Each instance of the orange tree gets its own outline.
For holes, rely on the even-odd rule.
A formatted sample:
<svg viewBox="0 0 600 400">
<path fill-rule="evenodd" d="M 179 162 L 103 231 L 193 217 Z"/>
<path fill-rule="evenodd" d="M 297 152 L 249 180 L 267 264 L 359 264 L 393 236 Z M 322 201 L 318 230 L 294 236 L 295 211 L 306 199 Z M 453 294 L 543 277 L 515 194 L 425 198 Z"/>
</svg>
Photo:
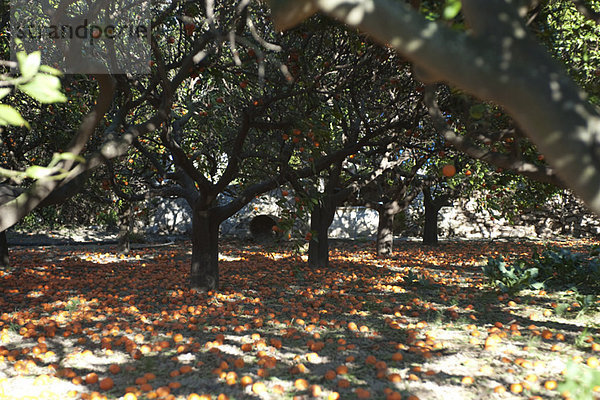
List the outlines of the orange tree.
<svg viewBox="0 0 600 400">
<path fill-rule="evenodd" d="M 340 140 L 339 118 L 330 116 L 354 101 L 362 101 L 370 95 L 376 100 L 374 94 L 357 94 L 356 80 L 374 74 L 374 65 L 383 70 L 382 62 L 390 62 L 386 51 L 381 51 L 377 59 L 365 56 L 357 61 L 354 56 L 357 46 L 365 46 L 358 38 L 317 19 L 309 27 L 278 35 L 272 30 L 260 5 L 251 5 L 243 15 L 252 22 L 252 31 L 237 23 L 230 27 L 224 20 L 222 29 L 236 30 L 235 42 L 223 37 L 224 42 L 214 41 L 205 47 L 206 56 L 189 66 L 179 60 L 186 58 L 192 43 L 189 32 L 184 25 L 179 32 L 166 37 L 156 52 L 158 69 L 170 67 L 182 74 L 183 85 L 173 94 L 170 110 L 161 126 L 136 137 L 128 154 L 117 163 L 109 163 L 109 176 L 118 193 L 131 201 L 154 196 L 184 198 L 192 209 L 192 240 L 191 285 L 198 289 L 214 289 L 219 287 L 218 253 L 220 224 L 260 194 L 274 189 L 288 181 L 295 182 L 340 164 L 348 154 L 354 153 L 395 127 L 407 124 L 397 112 L 388 114 L 382 127 L 344 132 L 352 139 Z M 128 120 L 143 119 L 161 96 L 159 91 L 154 98 L 135 105 L 135 100 L 121 110 L 123 129 L 127 130 Z M 176 12 L 191 18 L 198 10 L 190 10 L 189 5 Z M 368 113 L 376 116 L 382 112 L 369 105 Z M 406 99 L 391 101 L 406 106 Z M 196 30 L 191 34 L 194 38 L 201 33 Z M 352 119 L 364 118 L 353 114 Z"/>
<path fill-rule="evenodd" d="M 340 75 L 352 57 L 347 56 L 343 65 L 331 65 L 330 53 L 345 43 L 333 34 L 318 29 L 333 29 L 332 25 L 315 19 L 294 32 L 299 35 L 280 36 L 271 31 L 266 11 L 260 3 L 220 4 L 213 10 L 194 3 L 184 5 L 174 3 L 167 5 L 155 5 L 153 27 L 153 67 L 150 76 L 120 76 L 108 126 L 98 133 L 98 140 L 89 146 L 85 164 L 69 163 L 69 176 L 60 182 L 32 185 L 20 200 L 0 207 L 0 230 L 6 229 L 38 205 L 50 193 L 75 181 L 77 177 L 112 159 L 125 155 L 133 143 L 141 155 L 145 144 L 139 139 L 147 135 L 149 151 L 160 154 L 160 159 L 168 168 L 161 172 L 165 186 L 180 174 L 192 174 L 191 188 L 204 186 L 204 204 L 209 204 L 220 194 L 192 170 L 208 171 L 220 190 L 232 183 L 243 182 L 242 189 L 260 181 L 252 177 L 235 177 L 237 166 L 245 173 L 263 165 L 261 157 L 251 157 L 242 165 L 235 155 L 235 143 L 246 142 L 252 136 L 244 135 L 244 120 L 253 125 L 248 134 L 258 129 L 276 137 L 275 130 L 320 117 L 336 96 L 327 98 L 326 93 L 336 91 L 327 80 Z M 516 99 L 496 84 L 498 74 L 491 76 L 489 93 L 484 93 L 487 84 L 485 78 L 475 87 L 465 79 L 465 71 L 473 72 L 474 66 L 460 64 L 465 57 L 442 57 L 455 48 L 449 45 L 441 47 L 441 58 L 452 62 L 437 62 L 430 65 L 430 48 L 422 54 L 395 41 L 386 40 L 385 32 L 377 32 L 372 36 L 389 44 L 416 64 L 421 77 L 445 78 L 486 99 L 498 100 L 537 143 L 541 132 L 534 125 L 542 119 L 539 112 L 525 116 L 516 105 L 522 98 Z M 507 158 L 489 157 L 485 147 L 490 145 L 462 147 L 464 134 L 441 127 L 438 131 L 445 139 L 470 156 L 498 164 L 499 160 L 510 161 L 517 172 L 527 173 L 530 166 Z M 190 128 L 199 136 L 187 141 L 204 140 L 223 144 L 216 159 L 199 153 L 180 140 L 182 130 Z M 448 40 L 443 35 L 454 38 L 467 50 L 484 46 L 473 41 L 464 30 L 449 31 L 440 27 L 444 35 L 435 34 L 423 43 Z M 437 33 L 436 22 L 426 23 L 422 17 L 398 2 L 408 19 L 401 27 L 430 26 Z M 99 90 L 96 114 L 89 118 L 95 124 L 110 104 L 112 93 L 103 96 Z M 440 94 L 437 87 L 426 92 L 426 103 L 432 117 L 439 115 L 436 99 Z M 226 141 L 220 134 L 231 126 L 225 116 L 230 113 L 237 123 L 237 139 Z M 340 8 L 327 8 L 324 2 L 310 2 L 328 13 L 335 14 L 343 20 L 350 15 L 339 1 Z M 292 151 L 288 164 L 300 169 L 301 159 L 291 147 L 280 144 L 282 157 Z M 148 178 L 140 183 L 158 193 L 168 194 L 169 189 Z M 470 1 L 465 3 L 465 19 L 472 24 L 475 6 Z M 360 41 L 353 40 L 353 54 L 359 58 L 366 54 Z M 487 38 L 496 46 L 506 25 L 502 23 L 487 26 L 498 26 L 499 35 Z M 566 95 L 573 95 L 573 85 L 559 73 Z M 339 160 L 331 155 L 320 163 L 318 168 L 325 168 Z M 520 54 L 531 47 L 529 43 L 521 42 L 514 49 Z M 565 121 L 577 125 L 572 113 L 558 125 L 565 132 Z M 370 13 L 361 28 L 374 30 Z M 219 167 L 227 163 L 220 176 L 210 172 L 211 163 L 219 174 Z M 377 3 L 376 15 L 390 5 Z M 543 145 L 553 151 L 547 155 L 559 159 L 553 146 Z M 281 22 L 282 8 L 275 8 L 274 14 Z M 87 141 L 76 141 L 76 150 L 80 151 Z M 315 173 L 315 168 L 307 163 L 302 170 Z M 80 138 L 85 138 L 90 131 L 88 123 Z M 199 118 L 210 116 L 209 124 L 202 124 Z M 248 59 L 254 60 L 253 69 L 243 63 Z M 398 13 L 390 12 L 383 20 L 397 17 Z M 542 76 L 556 70 L 551 64 Z M 294 37 L 296 46 L 283 43 Z M 490 18 L 490 12 L 479 11 L 484 18 Z M 484 58 L 484 64 L 494 67 L 494 63 Z M 475 31 L 486 29 L 477 23 Z M 297 107 L 288 99 L 298 99 Z M 294 121 L 281 116 L 294 115 Z M 518 27 L 520 22 L 509 12 Z M 215 129 L 201 130 L 213 124 Z M 574 144 L 568 134 L 567 144 Z M 251 112 L 242 113 L 247 105 Z M 302 12 L 292 16 L 303 18 Z M 210 246 L 214 255 L 215 243 Z M 315 30 L 315 23 L 323 24 Z M 466 42 L 459 41 L 465 35 Z"/>
<path fill-rule="evenodd" d="M 394 227 L 395 216 L 408 208 L 419 194 L 423 183 L 419 178 L 418 173 L 428 159 L 431 152 L 427 151 L 422 154 L 415 152 L 401 164 L 388 170 L 364 187 L 359 190 L 355 197 L 349 199 L 349 203 L 355 205 L 363 205 L 378 212 L 378 223 L 376 239 L 376 252 L 378 256 L 385 257 L 391 256 L 393 251 Z"/>
<path fill-rule="evenodd" d="M 537 208 L 565 187 L 554 171 L 549 167 L 544 156 L 503 109 L 488 103 L 483 103 L 457 90 L 452 90 L 445 86 L 428 86 L 425 91 L 424 101 L 428 109 L 430 126 L 446 144 L 459 151 L 453 153 L 457 168 L 450 180 L 453 186 L 457 186 L 461 189 L 455 193 L 477 199 L 479 205 L 497 217 L 503 216 L 514 222 L 517 216 Z"/>
<path fill-rule="evenodd" d="M 573 64 L 591 67 L 590 54 L 597 54 L 588 44 L 597 36 L 597 30 L 590 29 L 587 18 L 593 26 L 597 19 L 593 7 L 579 4 L 577 9 L 569 2 L 554 2 L 541 4 L 522 2 L 467 0 L 452 2 L 451 7 L 444 10 L 445 17 L 458 21 L 451 29 L 447 21 L 437 20 L 427 1 L 406 2 L 385 0 L 365 1 L 329 0 L 271 0 L 276 24 L 282 30 L 297 24 L 316 12 L 321 12 L 366 32 L 380 42 L 388 45 L 413 62 L 421 80 L 428 83 L 446 82 L 481 99 L 502 107 L 545 156 L 557 175 L 579 195 L 594 212 L 600 213 L 600 169 L 597 162 L 600 114 L 574 80 L 540 42 L 556 45 L 566 36 L 560 31 L 569 31 L 567 47 L 581 55 Z M 567 17 L 570 27 L 553 17 L 558 10 L 561 18 L 568 14 L 566 10 L 571 13 Z M 572 39 L 583 32 L 587 34 L 580 46 Z M 559 50 L 554 53 L 565 59 L 565 53 Z M 521 166 L 524 173 L 529 166 Z"/>
<path fill-rule="evenodd" d="M 320 140 L 318 151 L 313 151 L 310 158 L 317 160 L 344 147 L 354 146 L 361 150 L 337 162 L 304 180 L 290 181 L 296 192 L 310 210 L 310 231 L 306 238 L 309 242 L 308 261 L 311 266 L 328 266 L 328 229 L 333 220 L 336 208 L 357 195 L 362 188 L 379 178 L 415 158 L 422 150 L 424 137 L 418 140 L 412 135 L 411 127 L 416 127 L 426 113 L 419 100 L 422 96 L 419 85 L 413 79 L 409 66 L 389 51 L 375 46 L 362 36 L 355 36 L 349 44 L 356 47 L 359 57 L 347 63 L 357 66 L 346 73 L 350 82 L 340 94 L 324 101 L 328 108 L 322 109 L 320 118 L 328 127 L 328 133 L 318 133 L 324 140 Z M 370 82 L 370 86 L 356 85 L 356 82 Z"/>
</svg>

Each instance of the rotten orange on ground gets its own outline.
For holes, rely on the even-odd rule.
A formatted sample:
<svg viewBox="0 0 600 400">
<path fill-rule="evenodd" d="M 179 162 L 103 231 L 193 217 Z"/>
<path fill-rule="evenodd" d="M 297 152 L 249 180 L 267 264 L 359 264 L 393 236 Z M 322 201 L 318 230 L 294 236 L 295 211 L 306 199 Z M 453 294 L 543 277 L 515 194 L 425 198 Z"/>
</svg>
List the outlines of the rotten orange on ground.
<svg viewBox="0 0 600 400">
<path fill-rule="evenodd" d="M 312 388 L 314 367 L 324 391 L 366 397 L 344 374 L 366 373 L 391 385 L 402 380 L 386 370 L 410 365 L 404 359 L 427 361 L 442 348 L 423 321 L 453 297 L 462 302 L 451 310 L 457 317 L 475 315 L 477 311 L 478 282 L 471 277 L 464 280 L 470 285 L 459 291 L 451 287 L 462 278 L 447 265 L 459 262 L 470 262 L 481 250 L 464 247 L 458 252 L 444 250 L 437 254 L 415 249 L 397 252 L 398 258 L 410 263 L 412 271 L 418 271 L 428 283 L 439 288 L 438 303 L 415 292 L 399 301 L 398 295 L 412 292 L 411 283 L 403 282 L 409 271 L 381 273 L 380 265 L 395 265 L 360 250 L 333 253 L 334 269 L 316 270 L 300 266 L 302 282 L 285 268 L 298 260 L 286 253 L 282 262 L 276 262 L 259 252 L 245 252 L 241 264 L 224 263 L 222 270 L 225 290 L 207 295 L 193 293 L 186 289 L 186 274 L 176 274 L 182 268 L 177 252 L 165 252 L 152 263 L 96 265 L 89 261 L 66 261 L 57 269 L 47 266 L 25 267 L 26 274 L 17 280 L 10 278 L 10 286 L 18 312 L 2 313 L 0 329 L 10 324 L 16 325 L 21 338 L 34 340 L 38 337 L 70 338 L 87 351 L 92 343 L 99 343 L 103 349 L 128 354 L 133 366 L 153 353 L 170 364 L 155 383 L 156 376 L 145 376 L 137 382 L 138 390 L 155 393 L 178 390 L 180 376 L 196 369 L 220 369 L 215 378 L 235 389 L 253 383 L 249 375 L 263 377 L 288 372 L 277 351 L 301 348 L 294 363 L 295 374 L 291 382 L 306 380 L 305 390 Z M 39 342 L 26 354 L 0 348 L 0 356 L 22 362 L 20 368 L 32 353 L 39 357 L 54 348 L 43 348 Z M 76 294 L 80 306 L 70 313 L 69 323 L 62 322 L 67 313 L 60 309 L 58 301 L 69 301 L 61 291 L 49 291 L 58 284 L 67 292 Z M 509 340 L 505 333 L 527 331 L 509 324 L 510 318 L 503 323 L 492 321 L 494 331 L 487 330 L 488 336 Z M 547 332 L 538 323 L 529 332 L 546 340 L 568 341 L 561 332 Z M 430 379 L 429 371 L 414 369 L 405 379 L 406 384 Z M 88 380 L 84 370 L 86 384 L 108 387 L 106 371 Z M 117 384 L 126 372 L 123 365 L 113 364 L 108 369 Z M 223 347 L 237 344 L 245 353 L 230 359 Z M 365 317 L 372 307 L 385 316 L 380 325 Z M 180 365 L 178 354 L 195 354 L 192 364 Z M 45 290 L 57 294 L 44 297 L 27 297 L 28 293 Z M 111 279 L 93 287 L 97 274 L 110 274 Z M 398 397 L 390 393 L 369 391 L 370 398 Z M 509 307 L 520 307 L 519 299 L 501 296 Z M 472 319 L 476 328 L 469 331 L 485 335 L 486 327 Z M 394 344 L 379 340 L 386 337 L 387 331 L 396 332 Z M 318 364 L 336 354 L 334 362 L 320 370 Z M 281 284 L 295 287 L 296 292 L 281 293 Z M 344 332 L 343 337 L 331 339 L 330 330 Z M 39 310 L 46 316 L 44 322 L 28 309 Z M 168 291 L 156 287 L 156 281 L 167 282 Z M 524 375 L 523 388 L 534 378 Z M 594 358 L 586 357 L 586 362 L 596 366 Z M 524 360 L 518 360 L 521 368 L 529 368 Z M 121 314 L 129 317 L 115 320 L 110 318 Z M 93 268 L 81 269 L 82 263 L 89 263 Z M 433 272 L 426 268 L 433 264 L 438 268 Z M 84 257 L 92 259 L 99 256 L 89 253 Z M 275 327 L 280 330 L 268 331 L 262 327 Z M 92 351 L 80 353 L 85 357 L 93 355 Z M 237 369 L 238 379 L 230 369 Z M 549 380 L 546 375 L 535 379 Z"/>
</svg>

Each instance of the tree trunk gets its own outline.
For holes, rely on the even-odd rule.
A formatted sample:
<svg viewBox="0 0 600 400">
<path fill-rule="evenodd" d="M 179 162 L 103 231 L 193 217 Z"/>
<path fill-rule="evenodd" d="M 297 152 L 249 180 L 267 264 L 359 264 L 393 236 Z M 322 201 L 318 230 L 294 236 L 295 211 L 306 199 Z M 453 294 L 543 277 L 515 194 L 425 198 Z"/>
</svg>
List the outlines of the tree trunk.
<svg viewBox="0 0 600 400">
<path fill-rule="evenodd" d="M 124 254 L 129 254 L 131 246 L 131 237 L 133 217 L 132 208 L 131 204 L 126 203 L 126 204 L 119 208 L 119 232 L 118 249 L 119 253 Z"/>
<path fill-rule="evenodd" d="M 2 231 L 1 233 L 0 231 L 0 267 L 8 267 L 9 265 L 9 253 L 6 235 L 6 231 Z"/>
<path fill-rule="evenodd" d="M 378 210 L 379 218 L 378 222 L 377 241 L 377 256 L 387 257 L 391 256 L 393 251 L 393 226 L 395 211 L 393 207 L 393 203 L 384 203 Z"/>
<path fill-rule="evenodd" d="M 335 213 L 335 207 L 328 205 L 316 205 L 311 214 L 311 221 L 310 225 L 311 231 L 316 232 L 316 237 L 311 238 L 309 242 L 308 259 L 309 266 L 314 267 L 328 267 L 328 256 L 329 252 L 328 245 L 328 230 L 333 220 Z"/>
<path fill-rule="evenodd" d="M 447 205 L 447 200 L 445 195 L 434 199 L 432 195 L 429 187 L 424 187 L 423 189 L 425 214 L 425 218 L 423 234 L 423 243 L 429 245 L 438 245 L 438 230 L 437 219 L 438 213 L 442 206 Z"/>
<path fill-rule="evenodd" d="M 423 235 L 423 243 L 430 245 L 438 245 L 438 230 L 437 219 L 439 208 L 433 206 L 429 206 L 425 205 L 425 219 Z"/>
<path fill-rule="evenodd" d="M 211 214 L 209 210 L 200 211 L 194 210 L 192 222 L 192 255 L 190 281 L 191 288 L 202 291 L 217 290 L 219 286 L 218 252 L 219 230 L 220 223 L 211 218 Z"/>
</svg>

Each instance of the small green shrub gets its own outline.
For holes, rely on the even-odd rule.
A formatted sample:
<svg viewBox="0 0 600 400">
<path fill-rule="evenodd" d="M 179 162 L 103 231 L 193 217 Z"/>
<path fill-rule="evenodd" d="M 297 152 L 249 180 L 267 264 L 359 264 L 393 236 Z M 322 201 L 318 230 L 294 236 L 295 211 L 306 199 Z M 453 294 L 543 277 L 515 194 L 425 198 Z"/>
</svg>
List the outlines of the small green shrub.
<svg viewBox="0 0 600 400">
<path fill-rule="evenodd" d="M 539 289 L 547 287 L 597 287 L 600 282 L 600 260 L 594 256 L 594 248 L 588 257 L 584 254 L 574 253 L 567 249 L 559 248 L 548 248 L 539 255 L 536 251 L 530 260 L 520 259 L 510 265 L 502 259 L 489 258 L 487 264 L 482 268 L 485 275 L 490 281 L 492 285 L 505 292 L 515 293 L 523 289 Z"/>
<path fill-rule="evenodd" d="M 595 257 L 586 257 L 584 254 L 574 253 L 567 249 L 559 248 L 548 248 L 540 254 L 534 253 L 532 264 L 539 269 L 540 277 L 556 286 L 583 286 L 581 285 L 593 286 L 597 284 L 600 277 L 600 261 Z"/>
<path fill-rule="evenodd" d="M 529 266 L 525 261 L 520 260 L 513 264 L 509 264 L 501 259 L 495 259 L 490 257 L 487 264 L 482 268 L 485 275 L 491 282 L 495 286 L 504 292 L 510 293 L 514 293 L 527 288 L 542 288 L 544 284 L 538 281 L 539 272 L 537 268 Z"/>
<path fill-rule="evenodd" d="M 111 228 L 113 228 L 117 226 L 119 221 L 118 216 L 116 210 L 111 210 L 107 211 L 99 211 L 96 217 L 96 220 L 99 225 Z"/>
<path fill-rule="evenodd" d="M 558 387 L 559 393 L 568 392 L 570 398 L 581 400 L 592 400 L 596 398 L 594 388 L 600 385 L 600 372 L 589 367 L 570 361 L 567 365 L 564 380 Z"/>
<path fill-rule="evenodd" d="M 27 215 L 17 224 L 16 228 L 20 230 L 30 231 L 34 231 L 42 229 L 50 229 L 55 228 L 57 220 L 57 215 L 55 207 L 46 207 L 44 208 L 36 209 L 31 213 Z"/>
</svg>

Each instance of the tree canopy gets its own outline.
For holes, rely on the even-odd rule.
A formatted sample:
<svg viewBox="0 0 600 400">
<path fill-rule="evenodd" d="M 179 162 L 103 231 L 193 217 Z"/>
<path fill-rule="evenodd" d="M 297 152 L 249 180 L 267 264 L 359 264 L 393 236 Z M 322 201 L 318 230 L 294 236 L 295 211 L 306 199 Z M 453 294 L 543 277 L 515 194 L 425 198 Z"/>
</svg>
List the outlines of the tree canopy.
<svg viewBox="0 0 600 400">
<path fill-rule="evenodd" d="M 484 1 L 480 0 L 463 0 L 461 13 L 467 30 L 453 29 L 443 22 L 431 20 L 407 3 L 390 0 L 307 0 L 301 1 L 271 0 L 275 24 L 280 29 L 286 29 L 299 23 L 316 12 L 321 12 L 360 29 L 374 39 L 395 49 L 414 64 L 422 81 L 429 82 L 445 82 L 470 93 L 483 100 L 490 101 L 503 107 L 546 157 L 558 176 L 583 199 L 594 212 L 600 213 L 600 170 L 597 162 L 600 122 L 598 109 L 588 100 L 588 96 L 566 72 L 565 67 L 554 59 L 527 26 L 529 13 L 538 11 L 528 2 L 505 0 Z M 565 48 L 573 49 L 574 43 L 566 38 Z"/>
</svg>

